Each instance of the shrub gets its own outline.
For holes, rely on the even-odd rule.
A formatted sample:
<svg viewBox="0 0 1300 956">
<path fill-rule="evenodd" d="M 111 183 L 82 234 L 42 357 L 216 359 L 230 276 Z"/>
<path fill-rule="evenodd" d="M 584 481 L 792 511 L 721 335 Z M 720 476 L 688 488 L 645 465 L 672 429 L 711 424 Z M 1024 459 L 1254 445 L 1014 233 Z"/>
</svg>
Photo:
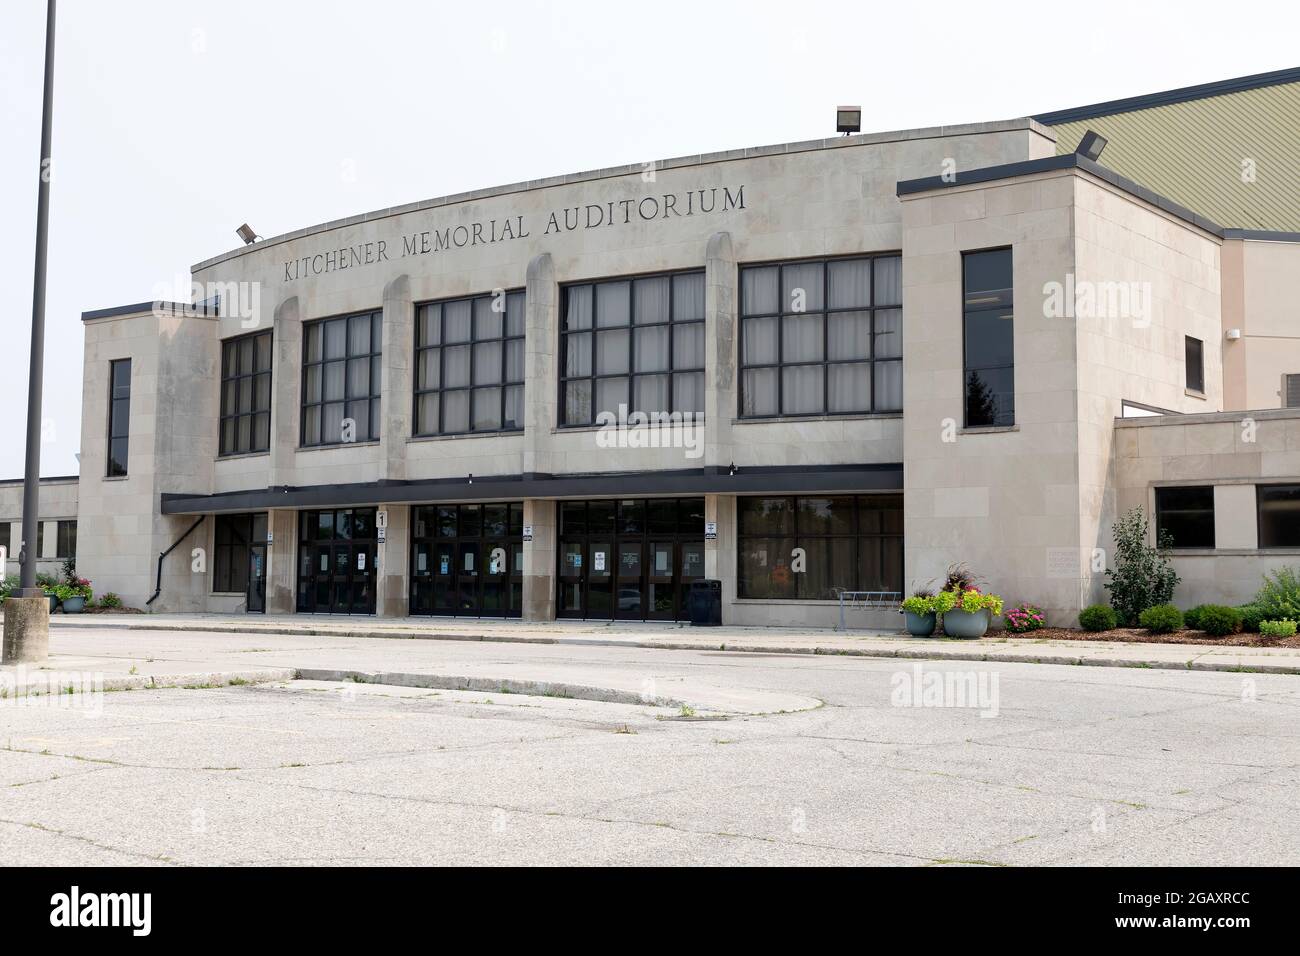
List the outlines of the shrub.
<svg viewBox="0 0 1300 956">
<path fill-rule="evenodd" d="M 1197 625 L 1188 624 L 1188 626 L 1200 630 L 1213 637 L 1221 637 L 1239 632 L 1242 627 L 1242 614 L 1236 608 L 1216 605 L 1205 605 L 1193 610 L 1199 611 Z"/>
<path fill-rule="evenodd" d="M 1114 610 L 1109 605 L 1095 604 L 1084 609 L 1079 616 L 1080 625 L 1086 630 L 1093 632 L 1099 632 L 1114 629 L 1118 623 L 1118 618 Z"/>
<path fill-rule="evenodd" d="M 1269 637 L 1289 637 L 1296 635 L 1297 627 L 1296 622 L 1291 620 L 1264 620 L 1260 622 L 1259 628 L 1261 635 Z"/>
<path fill-rule="evenodd" d="M 1006 631 L 1013 633 L 1023 633 L 1037 630 L 1045 627 L 1045 616 L 1039 607 L 1027 603 L 1022 603 L 1016 607 L 1006 611 L 1003 616 L 1005 621 Z"/>
<path fill-rule="evenodd" d="M 1243 631 L 1251 633 L 1258 633 L 1260 630 L 1260 624 L 1266 617 L 1262 609 L 1258 606 L 1254 604 L 1247 604 L 1239 607 L 1238 609 L 1242 615 L 1242 627 Z"/>
<path fill-rule="evenodd" d="M 1184 623 L 1187 628 L 1197 630 L 1201 629 L 1200 621 L 1202 612 L 1211 605 L 1206 605 L 1202 604 L 1194 607 L 1184 613 Z"/>
<path fill-rule="evenodd" d="M 1285 620 L 1300 621 L 1300 568 L 1283 568 L 1270 575 L 1265 576 L 1263 585 L 1252 603 L 1259 606 L 1268 620 Z"/>
<path fill-rule="evenodd" d="M 1156 634 L 1165 634 L 1174 632 L 1183 628 L 1183 615 L 1174 605 L 1165 603 L 1153 606 L 1143 610 L 1139 616 L 1139 625 Z"/>
<path fill-rule="evenodd" d="M 119 608 L 123 606 L 121 598 L 113 592 L 107 592 L 98 599 L 98 607 L 109 608 Z"/>
<path fill-rule="evenodd" d="M 1160 534 L 1156 548 L 1147 544 L 1147 520 L 1142 508 L 1137 507 L 1121 516 L 1114 525 L 1115 556 L 1114 567 L 1107 569 L 1105 586 L 1111 596 L 1110 601 L 1123 623 L 1129 626 L 1136 625 L 1143 610 L 1170 602 L 1179 578 L 1169 561 L 1167 552 L 1174 542 L 1168 534 Z"/>
</svg>

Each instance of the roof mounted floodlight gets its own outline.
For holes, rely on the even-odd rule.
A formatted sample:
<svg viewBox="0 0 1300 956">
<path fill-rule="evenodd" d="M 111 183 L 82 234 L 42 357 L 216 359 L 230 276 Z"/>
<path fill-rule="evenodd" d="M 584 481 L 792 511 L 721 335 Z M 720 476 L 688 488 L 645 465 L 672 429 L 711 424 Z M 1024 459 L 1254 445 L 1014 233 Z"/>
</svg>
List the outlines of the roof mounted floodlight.
<svg viewBox="0 0 1300 956">
<path fill-rule="evenodd" d="M 846 135 L 861 132 L 861 106 L 837 106 L 837 131 Z"/>
<path fill-rule="evenodd" d="M 251 244 L 259 238 L 253 229 L 246 223 L 238 227 L 236 232 L 240 239 L 246 244 Z"/>
<path fill-rule="evenodd" d="M 1096 162 L 1107 145 L 1108 139 L 1091 130 L 1087 130 L 1081 140 L 1075 152 L 1092 161 Z"/>
</svg>

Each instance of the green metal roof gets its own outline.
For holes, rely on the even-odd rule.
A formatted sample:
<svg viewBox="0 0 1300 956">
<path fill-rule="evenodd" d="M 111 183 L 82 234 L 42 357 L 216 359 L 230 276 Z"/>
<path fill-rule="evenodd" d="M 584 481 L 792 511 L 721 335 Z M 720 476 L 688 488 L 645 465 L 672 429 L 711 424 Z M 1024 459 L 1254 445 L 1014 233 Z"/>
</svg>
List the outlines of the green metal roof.
<svg viewBox="0 0 1300 956">
<path fill-rule="evenodd" d="M 1300 68 L 1050 113 L 1034 118 L 1056 130 L 1058 154 L 1073 153 L 1086 130 L 1093 129 L 1109 140 L 1100 162 L 1110 169 L 1228 228 L 1300 232 Z"/>
</svg>

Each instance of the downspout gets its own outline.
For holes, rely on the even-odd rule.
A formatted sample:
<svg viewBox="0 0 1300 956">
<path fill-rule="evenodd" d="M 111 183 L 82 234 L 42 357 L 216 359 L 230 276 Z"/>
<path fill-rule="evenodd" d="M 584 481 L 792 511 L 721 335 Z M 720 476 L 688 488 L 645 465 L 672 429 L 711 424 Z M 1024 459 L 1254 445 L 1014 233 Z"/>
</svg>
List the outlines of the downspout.
<svg viewBox="0 0 1300 956">
<path fill-rule="evenodd" d="M 160 596 L 162 589 L 162 568 L 164 559 L 190 535 L 204 520 L 206 516 L 200 516 L 173 544 L 159 555 L 157 566 L 156 590 L 146 602 L 146 606 L 150 606 Z"/>
</svg>

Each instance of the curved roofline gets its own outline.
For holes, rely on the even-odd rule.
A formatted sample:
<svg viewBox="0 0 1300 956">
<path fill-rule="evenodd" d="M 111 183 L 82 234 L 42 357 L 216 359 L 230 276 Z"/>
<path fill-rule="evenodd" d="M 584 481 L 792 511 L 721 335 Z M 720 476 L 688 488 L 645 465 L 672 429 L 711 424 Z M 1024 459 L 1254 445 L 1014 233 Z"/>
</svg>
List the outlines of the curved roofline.
<svg viewBox="0 0 1300 956">
<path fill-rule="evenodd" d="M 654 163 L 655 170 L 676 169 L 705 164 L 811 151 L 873 145 L 890 142 L 1029 130 L 1055 143 L 1057 137 L 1053 130 L 1030 116 L 1007 120 L 884 132 L 746 148 L 665 159 Z M 195 264 L 191 271 L 196 272 L 267 247 L 348 226 L 434 208 L 522 192 L 643 173 L 646 164 L 635 163 L 474 190 L 373 211 L 311 226 L 239 247 Z"/>
<path fill-rule="evenodd" d="M 1240 91 L 1300 81 L 1300 66 L 1281 70 L 1228 79 L 1160 92 L 1034 115 L 1033 119 L 1042 124 L 1052 126 L 1100 117 L 1217 96 Z"/>
</svg>

